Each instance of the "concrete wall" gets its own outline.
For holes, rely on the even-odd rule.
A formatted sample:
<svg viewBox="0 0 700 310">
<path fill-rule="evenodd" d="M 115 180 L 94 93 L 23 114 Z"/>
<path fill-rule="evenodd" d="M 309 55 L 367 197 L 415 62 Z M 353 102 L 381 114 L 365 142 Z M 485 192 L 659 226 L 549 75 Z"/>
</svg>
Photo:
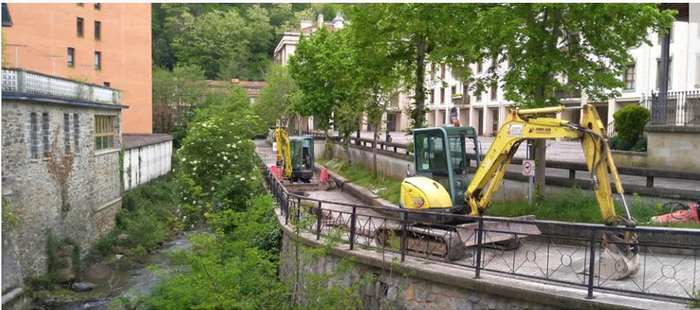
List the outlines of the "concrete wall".
<svg viewBox="0 0 700 310">
<path fill-rule="evenodd" d="M 18 218 L 18 222 L 12 233 L 12 244 L 18 248 L 17 256 L 21 265 L 21 277 L 36 276 L 46 272 L 46 240 L 48 231 L 59 237 L 69 237 L 80 243 L 84 253 L 99 238 L 101 233 L 110 230 L 114 224 L 114 215 L 121 206 L 119 171 L 119 150 L 121 146 L 121 133 L 118 127 L 114 149 L 94 151 L 94 114 L 118 116 L 117 124 L 121 124 L 118 110 L 112 110 L 33 103 L 28 101 L 2 101 L 2 171 L 3 195 L 9 199 L 11 207 Z M 62 210 L 62 201 L 60 191 L 54 176 L 48 170 L 50 161 L 45 158 L 31 159 L 29 155 L 30 143 L 30 114 L 36 112 L 41 129 L 42 113 L 49 113 L 50 144 L 56 131 L 63 150 L 63 113 L 70 113 L 70 148 L 75 155 L 68 183 L 68 211 Z M 79 149 L 75 148 L 73 113 L 79 115 Z M 3 268 L 3 291 L 6 277 L 17 277 Z M 39 131 L 39 150 L 43 150 L 43 142 Z M 6 258 L 3 250 L 3 265 Z M 3 233 L 3 247 L 6 240 Z"/>
<path fill-rule="evenodd" d="M 689 126 L 648 126 L 647 130 L 648 136 L 648 142 L 646 163 L 648 167 L 670 168 L 678 170 L 683 170 L 695 172 L 700 172 L 700 128 Z"/>
<path fill-rule="evenodd" d="M 172 141 L 168 141 L 152 145 L 148 145 L 126 150 L 124 151 L 123 168 L 123 178 L 124 190 L 128 190 L 141 184 L 146 183 L 158 177 L 166 174 L 171 171 L 172 146 Z"/>
<path fill-rule="evenodd" d="M 25 45 L 18 48 L 15 58 L 15 48 L 7 45 L 3 59 L 7 59 L 7 65 L 61 77 L 86 79 L 91 83 L 102 85 L 109 82 L 111 88 L 123 90 L 122 103 L 130 107 L 123 112 L 124 132 L 137 133 L 152 133 L 151 3 L 101 3 L 99 10 L 95 9 L 94 3 L 84 3 L 81 7 L 75 3 L 9 3 L 8 6 L 13 25 L 2 29 L 2 34 L 6 44 Z M 67 49 L 70 47 L 75 49 L 75 66 L 69 67 L 67 61 Z M 96 40 L 94 34 L 94 21 L 101 21 L 101 38 Z M 101 52 L 102 64 L 99 70 L 94 67 L 95 52 Z M 83 38 L 77 35 L 77 18 L 83 18 Z"/>
</svg>

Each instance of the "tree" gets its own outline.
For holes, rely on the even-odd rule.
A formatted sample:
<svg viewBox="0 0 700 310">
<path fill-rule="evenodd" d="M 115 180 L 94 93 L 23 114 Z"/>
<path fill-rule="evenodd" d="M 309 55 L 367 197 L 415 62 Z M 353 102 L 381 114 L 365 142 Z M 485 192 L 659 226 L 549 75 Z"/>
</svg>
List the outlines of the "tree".
<svg viewBox="0 0 700 310">
<path fill-rule="evenodd" d="M 272 65 L 265 76 L 266 85 L 260 91 L 259 102 L 254 105 L 253 109 L 258 116 L 265 120 L 268 126 L 275 126 L 277 119 L 286 128 L 288 125 L 290 116 L 287 109 L 291 104 L 299 90 L 295 82 L 291 77 L 286 67 L 279 65 Z"/>
<path fill-rule="evenodd" d="M 193 115 L 193 109 L 201 103 L 207 92 L 203 70 L 199 67 L 195 65 L 177 65 L 172 72 L 164 68 L 156 67 L 153 70 L 152 87 L 153 91 L 154 111 L 154 132 L 167 133 L 171 133 L 177 125 L 182 125 L 190 121 Z"/>
<path fill-rule="evenodd" d="M 477 15 L 476 25 L 459 31 L 469 31 L 480 40 L 480 58 L 490 58 L 492 62 L 484 77 L 476 80 L 476 92 L 482 92 L 490 83 L 500 82 L 505 92 L 505 98 L 523 107 L 540 107 L 559 104 L 558 92 L 584 91 L 592 100 L 601 100 L 620 95 L 617 89 L 624 85 L 620 79 L 626 64 L 632 59 L 629 49 L 640 44 L 649 44 L 648 35 L 651 30 L 659 30 L 667 28 L 673 20 L 673 14 L 668 11 L 659 11 L 655 4 L 637 4 L 633 3 L 617 4 L 594 3 L 576 4 L 515 4 L 487 4 L 481 6 L 482 13 Z M 545 148 L 544 143 L 538 143 L 536 180 L 542 191 L 544 188 Z M 502 69 L 498 65 L 507 61 L 509 69 Z M 464 51 L 474 52 L 473 48 Z"/>
<path fill-rule="evenodd" d="M 383 116 L 387 111 L 392 99 L 397 95 L 397 91 L 400 85 L 401 77 L 396 69 L 396 62 L 389 50 L 390 46 L 387 42 L 370 36 L 361 28 L 350 26 L 348 30 L 350 39 L 349 47 L 352 57 L 354 69 L 352 73 L 353 86 L 356 92 L 362 95 L 363 111 L 368 122 L 375 128 L 373 138 L 373 170 L 376 175 L 377 171 L 377 150 L 376 145 L 378 138 Z"/>
<path fill-rule="evenodd" d="M 352 51 L 349 47 L 347 33 L 343 31 L 330 32 L 322 27 L 317 33 L 310 36 L 301 38 L 294 54 L 290 59 L 289 64 L 290 74 L 297 84 L 303 96 L 292 105 L 290 110 L 303 116 L 313 116 L 317 121 L 318 126 L 327 133 L 331 125 L 331 120 L 336 112 L 336 122 L 339 126 L 340 133 L 345 137 L 344 144 L 347 153 L 347 143 L 350 133 L 357 130 L 359 124 L 355 121 L 361 116 L 362 110 L 358 105 L 362 96 L 353 85 L 355 68 L 353 64 Z M 342 106 L 343 110 L 337 110 Z"/>
<path fill-rule="evenodd" d="M 197 65 L 204 69 L 205 75 L 210 78 L 216 76 L 226 61 L 240 61 L 248 55 L 247 48 L 249 41 L 245 31 L 247 22 L 240 16 L 236 10 L 225 11 L 213 11 L 197 17 L 187 11 L 176 17 L 169 17 L 168 21 L 176 25 L 176 32 L 170 47 L 180 63 Z"/>
<path fill-rule="evenodd" d="M 452 43 L 458 38 L 464 41 L 470 38 L 457 30 L 457 25 L 472 25 L 473 14 L 467 8 L 471 8 L 473 4 L 445 4 L 392 3 L 384 4 L 357 5 L 351 10 L 353 26 L 364 31 L 365 41 L 375 41 L 386 42 L 388 57 L 396 64 L 395 68 L 405 83 L 413 84 L 414 92 L 413 97 L 414 103 L 410 111 L 412 129 L 424 127 L 426 111 L 425 101 L 426 67 L 429 62 L 439 63 L 443 62 L 448 47 L 447 43 Z M 463 13 L 462 16 L 455 16 L 456 9 Z"/>
</svg>

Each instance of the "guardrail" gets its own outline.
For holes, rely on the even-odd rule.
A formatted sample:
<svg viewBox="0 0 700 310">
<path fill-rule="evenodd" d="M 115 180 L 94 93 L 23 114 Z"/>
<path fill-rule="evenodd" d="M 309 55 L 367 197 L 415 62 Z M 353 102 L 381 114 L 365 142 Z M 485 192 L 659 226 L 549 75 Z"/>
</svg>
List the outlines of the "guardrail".
<svg viewBox="0 0 700 310">
<path fill-rule="evenodd" d="M 119 105 L 121 100 L 121 91 L 113 89 L 63 78 L 26 70 L 13 68 L 2 68 L 2 91 L 7 92 L 14 92 L 39 95 L 69 99 L 80 100 Z"/>
<path fill-rule="evenodd" d="M 618 173 L 622 176 L 645 177 L 645 186 L 623 183 L 627 192 L 634 192 L 641 195 L 654 196 L 659 196 L 677 199 L 688 199 L 695 200 L 700 199 L 700 190 L 672 189 L 655 186 L 655 179 L 660 178 L 683 180 L 700 181 L 700 173 L 667 169 L 635 167 L 623 167 L 617 166 Z M 562 186 L 575 186 L 585 189 L 592 189 L 592 184 L 590 180 L 576 178 L 576 172 L 580 171 L 588 173 L 588 169 L 585 163 L 581 163 L 562 161 L 546 160 L 546 168 L 568 170 L 568 177 L 546 176 L 546 184 Z M 413 154 L 409 149 L 407 144 L 390 142 L 378 140 L 375 146 L 372 139 L 349 137 L 349 144 L 364 148 L 370 153 L 373 147 L 378 149 L 381 154 L 409 161 L 413 161 Z M 527 181 L 528 179 L 519 173 L 507 172 L 505 177 L 512 180 Z M 523 158 L 513 158 L 511 165 L 521 165 Z M 474 154 L 467 154 L 471 164 L 475 164 Z M 333 137 L 333 141 L 342 141 L 341 137 Z M 476 172 L 476 167 L 471 165 L 470 172 Z M 302 134 L 310 135 L 315 132 L 302 132 Z M 485 154 L 482 152 L 482 159 Z"/>
<path fill-rule="evenodd" d="M 696 90 L 692 91 L 684 91 L 652 93 L 648 100 L 651 102 L 651 125 L 658 125 L 696 126 L 700 126 L 700 91 Z"/>
<path fill-rule="evenodd" d="M 264 173 L 267 187 L 271 193 L 284 218 L 285 225 L 293 225 L 299 229 L 315 235 L 316 239 L 333 236 L 353 250 L 360 248 L 382 253 L 397 253 L 402 264 L 408 255 L 430 261 L 444 261 L 449 244 L 463 240 L 475 240 L 474 245 L 465 249 L 461 259 L 447 262 L 455 266 L 473 269 L 478 279 L 483 271 L 536 281 L 587 289 L 587 298 L 593 298 L 596 291 L 606 291 L 652 298 L 679 301 L 700 301 L 695 292 L 700 283 L 697 274 L 697 255 L 700 248 L 700 230 L 656 228 L 633 228 L 545 221 L 520 221 L 506 218 L 488 217 L 472 217 L 439 213 L 439 215 L 463 220 L 468 217 L 477 223 L 471 233 L 461 237 L 444 225 L 434 225 L 412 220 L 424 215 L 437 213 L 415 211 L 404 209 L 391 209 L 316 199 L 292 193 L 265 166 Z M 607 233 L 622 234 L 627 232 L 637 234 L 639 242 L 633 244 L 638 250 L 641 267 L 635 275 L 623 280 L 613 280 L 615 273 L 601 276 L 601 257 L 604 253 L 602 236 Z M 506 234 L 522 244 L 519 249 L 511 250 L 490 242 L 493 238 Z M 518 225 L 535 225 L 545 233 L 535 236 L 521 233 L 522 229 L 510 229 Z M 655 254 L 659 249 L 677 252 L 679 255 Z M 489 223 L 500 223 L 497 229 L 487 228 Z M 437 236 L 417 240 L 415 236 Z M 547 233 L 554 231 L 575 233 Z M 541 229 L 550 226 L 557 229 Z"/>
</svg>

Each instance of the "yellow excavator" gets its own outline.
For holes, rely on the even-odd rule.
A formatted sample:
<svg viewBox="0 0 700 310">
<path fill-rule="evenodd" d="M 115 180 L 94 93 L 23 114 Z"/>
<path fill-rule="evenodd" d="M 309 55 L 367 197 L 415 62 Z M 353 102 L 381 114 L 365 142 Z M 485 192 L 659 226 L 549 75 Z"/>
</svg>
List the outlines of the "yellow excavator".
<svg viewBox="0 0 700 310">
<path fill-rule="evenodd" d="M 482 216 L 491 203 L 493 195 L 500 187 L 508 167 L 520 144 L 527 139 L 569 138 L 581 141 L 601 213 L 606 225 L 615 226 L 622 224 L 633 228 L 637 223 L 630 215 L 620 180 L 611 155 L 605 126 L 592 104 L 576 108 L 554 107 L 535 109 L 514 109 L 510 111 L 489 150 L 480 162 L 478 143 L 474 129 L 470 127 L 437 127 L 414 130 L 414 160 L 416 175 L 405 179 L 401 186 L 400 207 L 413 210 L 462 214 L 473 216 Z M 604 251 L 601 255 L 598 276 L 608 279 L 621 279 L 637 273 L 640 267 L 635 233 L 628 233 L 621 235 L 606 231 L 603 242 Z M 560 113 L 572 109 L 582 109 L 582 120 L 581 124 L 540 116 L 548 114 Z M 457 225 L 457 231 L 462 243 L 467 247 L 475 244 L 472 224 Z M 624 217 L 616 215 L 608 170 L 628 214 Z M 470 182 L 468 175 L 469 163 L 466 154 L 467 138 L 471 139 L 478 167 Z M 499 226 L 496 230 L 506 230 L 517 233 L 539 234 L 534 225 L 514 224 L 508 227 Z M 512 238 L 512 234 L 500 234 L 505 238 Z"/>
<path fill-rule="evenodd" d="M 286 130 L 278 126 L 276 126 L 274 133 L 277 150 L 276 167 L 282 171 L 282 176 L 284 180 L 288 180 L 294 182 L 300 181 L 308 184 L 313 177 L 314 157 L 314 143 L 312 137 L 304 136 L 289 136 Z"/>
</svg>

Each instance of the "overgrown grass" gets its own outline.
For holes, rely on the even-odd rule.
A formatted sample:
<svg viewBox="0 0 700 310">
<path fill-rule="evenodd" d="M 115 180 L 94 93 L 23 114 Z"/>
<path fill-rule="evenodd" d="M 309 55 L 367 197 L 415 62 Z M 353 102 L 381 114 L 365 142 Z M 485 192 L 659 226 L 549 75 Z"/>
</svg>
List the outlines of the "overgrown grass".
<svg viewBox="0 0 700 310">
<path fill-rule="evenodd" d="M 321 159 L 317 159 L 316 162 L 339 174 L 354 183 L 376 193 L 380 197 L 389 201 L 394 204 L 398 205 L 400 197 L 400 186 L 402 181 L 388 176 L 375 175 L 372 170 L 362 165 L 349 163 L 342 159 L 335 159 L 331 160 Z"/>
</svg>

